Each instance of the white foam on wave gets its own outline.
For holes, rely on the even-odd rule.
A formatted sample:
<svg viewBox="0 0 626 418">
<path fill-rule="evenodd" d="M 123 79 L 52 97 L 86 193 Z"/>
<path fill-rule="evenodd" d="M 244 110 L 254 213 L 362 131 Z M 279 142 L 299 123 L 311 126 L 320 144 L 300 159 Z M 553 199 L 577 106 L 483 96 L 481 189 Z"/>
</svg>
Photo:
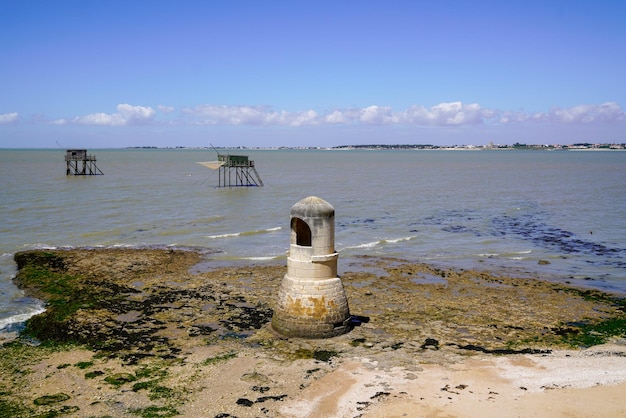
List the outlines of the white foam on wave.
<svg viewBox="0 0 626 418">
<path fill-rule="evenodd" d="M 408 237 L 404 237 L 393 239 L 389 239 L 383 240 L 383 242 L 390 243 L 395 243 L 412 240 L 416 238 L 415 236 L 406 236 Z"/>
<path fill-rule="evenodd" d="M 222 234 L 214 235 L 207 236 L 207 238 L 212 239 L 229 238 L 236 237 L 241 235 L 241 233 L 230 233 L 226 234 Z"/>
<path fill-rule="evenodd" d="M 245 236 L 261 234 L 274 232 L 282 229 L 282 227 L 278 226 L 280 227 L 275 227 L 271 228 L 240 232 L 210 235 L 206 238 L 213 239 L 232 238 L 241 236 Z"/>
<path fill-rule="evenodd" d="M 278 259 L 284 256 L 251 256 L 247 257 L 241 257 L 242 260 L 261 261 L 265 261 L 277 259 Z"/>
<path fill-rule="evenodd" d="M 524 250 L 522 251 L 513 251 L 506 253 L 480 253 L 476 254 L 477 257 L 488 258 L 493 258 L 500 257 L 515 260 L 521 260 L 528 259 L 524 255 L 532 253 L 532 250 Z"/>
<path fill-rule="evenodd" d="M 355 249 L 372 248 L 385 245 L 386 244 L 393 244 L 406 241 L 412 240 L 416 238 L 415 236 L 408 236 L 406 237 L 394 238 L 390 238 L 359 244 L 350 246 L 346 246 L 343 250 L 351 249 Z"/>
<path fill-rule="evenodd" d="M 25 247 L 29 247 L 34 249 L 45 250 L 53 250 L 61 248 L 61 247 L 47 244 L 39 243 L 36 243 L 32 244 L 27 244 L 23 246 Z"/>
<path fill-rule="evenodd" d="M 254 261 L 268 261 L 281 259 L 286 257 L 284 254 L 263 256 L 256 256 L 252 255 L 248 256 L 242 255 L 235 255 L 223 253 L 216 256 L 212 259 L 215 260 L 230 262 L 234 262 L 247 261 L 245 262 Z"/>
<path fill-rule="evenodd" d="M 381 244 L 382 241 L 378 240 L 380 241 L 375 241 L 361 244 L 349 246 L 344 247 L 343 250 L 352 249 L 368 248 L 372 248 L 377 246 Z"/>
<path fill-rule="evenodd" d="M 5 318 L 0 318 L 0 332 L 5 330 L 12 325 L 22 323 L 26 321 L 32 317 L 41 313 L 45 312 L 45 308 L 43 303 L 37 303 L 30 308 L 27 312 L 18 313 Z"/>
<path fill-rule="evenodd" d="M 508 253 L 502 255 L 502 257 L 512 260 L 516 260 L 516 261 L 533 259 L 533 257 L 528 255 L 532 253 L 532 250 L 525 250 L 523 251 L 516 251 Z"/>
<path fill-rule="evenodd" d="M 117 244 L 105 245 L 98 245 L 92 246 L 95 248 L 136 248 L 141 246 L 139 245 L 133 244 L 129 244 L 115 243 Z"/>
</svg>

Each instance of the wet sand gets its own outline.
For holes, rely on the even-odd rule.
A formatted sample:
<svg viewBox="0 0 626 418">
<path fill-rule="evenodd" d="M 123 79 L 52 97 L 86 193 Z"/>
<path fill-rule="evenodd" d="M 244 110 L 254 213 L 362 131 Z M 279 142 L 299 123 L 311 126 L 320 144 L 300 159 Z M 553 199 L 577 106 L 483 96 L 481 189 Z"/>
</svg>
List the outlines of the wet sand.
<svg viewBox="0 0 626 418">
<path fill-rule="evenodd" d="M 20 276 L 32 259 L 60 274 L 53 282 L 80 300 L 79 307 L 45 334 L 51 339 L 70 339 L 74 344 L 52 347 L 13 343 L 3 345 L 0 379 L 7 404 L 30 413 L 64 413 L 70 416 L 134 416 L 279 417 L 336 417 L 575 416 L 620 416 L 626 414 L 626 343 L 624 332 L 588 349 L 571 348 L 582 332 L 575 324 L 624 317 L 623 307 L 612 302 L 612 296 L 532 279 L 498 276 L 478 271 L 451 271 L 389 258 L 354 259 L 342 278 L 352 313 L 361 320 L 349 334 L 325 340 L 285 339 L 269 329 L 273 301 L 286 268 L 281 265 L 214 268 L 209 255 L 197 252 L 153 249 L 88 249 L 29 254 L 23 257 L 16 283 L 35 296 L 67 305 L 69 296 L 50 293 L 51 288 Z"/>
</svg>

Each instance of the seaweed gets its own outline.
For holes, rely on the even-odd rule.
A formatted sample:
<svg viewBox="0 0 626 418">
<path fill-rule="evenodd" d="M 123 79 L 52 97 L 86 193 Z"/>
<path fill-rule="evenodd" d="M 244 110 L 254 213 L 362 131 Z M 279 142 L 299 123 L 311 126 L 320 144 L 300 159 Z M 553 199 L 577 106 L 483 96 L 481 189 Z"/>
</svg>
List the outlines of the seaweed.
<svg viewBox="0 0 626 418">
<path fill-rule="evenodd" d="M 563 341 L 572 346 L 584 348 L 606 343 L 611 338 L 616 336 L 621 337 L 626 337 L 626 317 L 620 318 L 608 318 L 599 322 L 587 323 L 583 323 L 573 327 L 576 332 L 566 332 L 562 334 Z"/>
<path fill-rule="evenodd" d="M 166 406 L 164 407 L 154 406 L 150 406 L 145 408 L 134 409 L 130 411 L 133 414 L 138 416 L 142 418 L 167 418 L 179 415 L 179 412 L 175 408 Z"/>
</svg>

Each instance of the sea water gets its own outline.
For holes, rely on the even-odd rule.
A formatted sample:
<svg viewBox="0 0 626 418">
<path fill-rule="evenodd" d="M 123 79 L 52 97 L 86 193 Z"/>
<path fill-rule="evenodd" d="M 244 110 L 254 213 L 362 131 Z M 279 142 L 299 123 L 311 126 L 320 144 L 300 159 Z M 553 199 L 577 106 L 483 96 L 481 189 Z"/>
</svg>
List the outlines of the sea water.
<svg viewBox="0 0 626 418">
<path fill-rule="evenodd" d="M 44 308 L 41 302 L 26 296 L 11 283 L 17 269 L 12 258 L 17 251 L 39 248 L 80 247 L 189 247 L 206 249 L 208 264 L 219 265 L 286 263 L 285 254 L 289 244 L 290 207 L 306 196 L 317 195 L 334 206 L 340 274 L 358 267 L 353 260 L 362 255 L 390 256 L 445 267 L 486 270 L 523 277 L 535 277 L 626 294 L 626 151 L 589 151 L 315 150 L 219 150 L 224 154 L 248 155 L 254 162 L 265 187 L 218 188 L 218 174 L 196 162 L 217 160 L 216 151 L 204 149 L 90 149 L 103 176 L 66 176 L 65 150 L 0 150 L 0 329 L 7 331 Z"/>
</svg>

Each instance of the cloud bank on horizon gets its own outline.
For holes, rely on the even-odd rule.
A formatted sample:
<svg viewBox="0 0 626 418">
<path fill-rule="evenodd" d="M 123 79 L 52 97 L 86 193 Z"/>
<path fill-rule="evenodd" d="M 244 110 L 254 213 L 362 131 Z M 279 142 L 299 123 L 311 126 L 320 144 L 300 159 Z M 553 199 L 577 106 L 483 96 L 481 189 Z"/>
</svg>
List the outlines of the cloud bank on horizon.
<svg viewBox="0 0 626 418">
<path fill-rule="evenodd" d="M 6 40 L 0 50 L 0 148 L 49 146 L 58 138 L 77 146 L 205 146 L 209 137 L 221 145 L 266 146 L 325 146 L 365 143 L 426 143 L 438 145 L 528 142 L 526 143 L 626 142 L 626 83 L 626 54 L 620 53 L 626 43 L 626 2 L 529 1 L 514 3 L 486 0 L 475 2 L 453 0 L 444 3 L 401 0 L 289 2 L 240 0 L 231 2 L 163 1 L 54 2 L 34 0 L 5 4 L 0 19 L 0 37 Z"/>
<path fill-rule="evenodd" d="M 17 111 L 0 115 L 0 124 L 34 123 L 58 125 L 107 126 L 174 126 L 178 125 L 201 126 L 221 125 L 234 126 L 287 126 L 292 127 L 330 125 L 402 125 L 425 126 L 468 126 L 480 124 L 495 125 L 503 125 L 516 123 L 539 122 L 559 124 L 581 124 L 626 123 L 626 114 L 617 103 L 609 102 L 598 105 L 580 105 L 565 109 L 557 108 L 544 112 L 509 111 L 483 108 L 478 104 L 464 104 L 460 102 L 449 102 L 430 107 L 415 105 L 403 110 L 395 111 L 390 106 L 378 106 L 374 105 L 363 108 L 337 109 L 324 113 L 319 113 L 314 110 L 292 112 L 286 111 L 277 111 L 268 106 L 231 106 L 207 104 L 183 108 L 177 111 L 174 107 L 161 105 L 155 109 L 151 107 L 126 104 L 118 104 L 117 112 L 109 113 L 102 112 L 52 120 L 22 120 Z"/>
</svg>

